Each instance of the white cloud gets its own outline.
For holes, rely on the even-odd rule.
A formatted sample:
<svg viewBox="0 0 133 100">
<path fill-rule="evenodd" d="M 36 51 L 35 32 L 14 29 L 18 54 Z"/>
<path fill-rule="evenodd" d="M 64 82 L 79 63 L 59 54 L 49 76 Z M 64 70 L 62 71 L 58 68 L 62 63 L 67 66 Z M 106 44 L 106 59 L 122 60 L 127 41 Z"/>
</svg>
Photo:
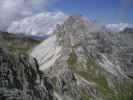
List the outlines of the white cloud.
<svg viewBox="0 0 133 100">
<path fill-rule="evenodd" d="M 12 23 L 8 29 L 8 32 L 17 33 L 24 33 L 30 35 L 38 35 L 51 34 L 55 28 L 57 24 L 61 24 L 67 17 L 68 16 L 63 13 L 58 11 L 59 12 L 47 12 L 45 11 L 44 13 L 40 13 L 36 15 L 31 17 L 27 17 L 19 21 L 16 21 Z"/>
<path fill-rule="evenodd" d="M 48 5 L 58 0 L 0 0 L 0 30 L 5 31 L 9 26 L 12 22 L 16 21 L 21 20 L 27 17 L 32 16 L 40 12 L 45 11 Z"/>
<path fill-rule="evenodd" d="M 124 23 L 121 23 L 117 24 L 107 24 L 105 27 L 110 31 L 114 32 L 118 32 L 122 31 L 126 28 L 128 27 L 130 27 L 128 28 L 133 27 L 132 24 Z"/>
</svg>

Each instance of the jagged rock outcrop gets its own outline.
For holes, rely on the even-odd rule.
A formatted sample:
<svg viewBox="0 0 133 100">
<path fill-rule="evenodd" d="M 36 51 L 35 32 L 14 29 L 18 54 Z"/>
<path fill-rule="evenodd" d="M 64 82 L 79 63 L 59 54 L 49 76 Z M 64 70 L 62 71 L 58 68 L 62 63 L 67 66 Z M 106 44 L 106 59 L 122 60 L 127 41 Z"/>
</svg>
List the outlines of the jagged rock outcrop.
<svg viewBox="0 0 133 100">
<path fill-rule="evenodd" d="M 132 55 L 133 51 L 132 50 L 133 44 L 132 40 L 133 34 L 129 32 L 127 33 L 122 32 L 118 33 L 113 33 L 109 32 L 105 27 L 98 25 L 81 16 L 72 16 L 65 21 L 63 25 L 58 25 L 57 28 L 51 37 L 46 40 L 41 44 L 35 48 L 33 50 L 31 54 L 32 56 L 36 57 L 40 65 L 40 69 L 46 73 L 52 79 L 52 83 L 54 87 L 54 93 L 56 97 L 60 100 L 133 100 L 133 92 L 132 87 L 133 89 L 132 71 L 133 73 L 132 67 L 133 63 L 132 62 Z"/>
<path fill-rule="evenodd" d="M 18 54 L 11 52 L 8 51 L 4 49 L 0 49 L 0 100 L 54 100 L 56 99 L 53 94 L 53 87 L 49 78 L 44 76 L 42 72 L 39 70 L 39 66 L 35 58 L 31 58 L 29 57 L 25 54 Z"/>
</svg>

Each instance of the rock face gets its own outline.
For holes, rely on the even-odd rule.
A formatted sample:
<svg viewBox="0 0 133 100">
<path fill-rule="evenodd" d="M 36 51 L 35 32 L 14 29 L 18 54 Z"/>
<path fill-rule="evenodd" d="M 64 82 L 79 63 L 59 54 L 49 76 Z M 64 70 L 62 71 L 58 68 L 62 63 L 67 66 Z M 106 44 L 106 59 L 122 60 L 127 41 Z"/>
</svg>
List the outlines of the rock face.
<svg viewBox="0 0 133 100">
<path fill-rule="evenodd" d="M 133 100 L 133 79 L 132 81 L 133 69 L 132 57 L 133 51 L 132 49 L 133 45 L 133 34 L 131 31 L 116 33 L 112 32 L 108 32 L 105 28 L 99 25 L 95 24 L 87 19 L 81 16 L 72 16 L 65 21 L 63 25 L 59 25 L 56 30 L 51 37 L 46 40 L 41 44 L 34 49 L 31 54 L 32 56 L 36 57 L 40 65 L 40 69 L 46 73 L 52 79 L 52 83 L 54 87 L 54 93 L 56 97 L 60 100 Z"/>
<path fill-rule="evenodd" d="M 3 49 L 0 49 L 0 100 L 55 100 L 53 93 L 53 87 L 51 84 L 51 82 L 48 77 L 43 76 L 43 74 L 39 69 L 38 63 L 37 62 L 35 58 L 29 58 L 27 55 L 23 54 L 16 55 L 18 54 L 16 54 Z"/>
</svg>

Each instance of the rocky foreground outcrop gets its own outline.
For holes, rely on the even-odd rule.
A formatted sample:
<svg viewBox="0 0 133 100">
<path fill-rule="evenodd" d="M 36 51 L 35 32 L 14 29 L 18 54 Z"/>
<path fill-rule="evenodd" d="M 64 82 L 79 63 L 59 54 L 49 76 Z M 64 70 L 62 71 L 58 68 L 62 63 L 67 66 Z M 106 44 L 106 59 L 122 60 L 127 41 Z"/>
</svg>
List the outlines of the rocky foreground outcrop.
<svg viewBox="0 0 133 100">
<path fill-rule="evenodd" d="M 0 49 L 0 100 L 55 100 L 54 96 L 53 95 L 53 87 L 51 84 L 51 82 L 48 77 L 44 76 L 42 72 L 39 69 L 38 63 L 37 62 L 35 58 L 31 58 L 24 54 L 16 54 L 12 52 L 10 52 L 4 49 Z"/>
</svg>

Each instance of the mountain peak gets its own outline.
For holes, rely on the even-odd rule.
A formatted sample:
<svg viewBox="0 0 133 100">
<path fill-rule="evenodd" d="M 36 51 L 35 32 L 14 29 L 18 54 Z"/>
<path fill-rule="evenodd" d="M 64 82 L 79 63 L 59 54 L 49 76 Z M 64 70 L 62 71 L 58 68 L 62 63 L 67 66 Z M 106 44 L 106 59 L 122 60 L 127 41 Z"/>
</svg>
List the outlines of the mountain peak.
<svg viewBox="0 0 133 100">
<path fill-rule="evenodd" d="M 67 22 L 73 22 L 73 23 L 78 21 L 81 22 L 81 21 L 84 22 L 89 22 L 88 18 L 85 17 L 81 15 L 72 15 L 74 16 L 70 16 L 66 21 Z"/>
<path fill-rule="evenodd" d="M 76 29 L 74 28 L 80 29 L 84 29 L 89 32 L 98 32 L 104 30 L 104 27 L 101 25 L 90 20 L 86 17 L 79 15 L 73 15 L 75 16 L 71 16 L 64 22 L 64 26 L 71 26 L 71 28 Z"/>
<path fill-rule="evenodd" d="M 105 31 L 104 27 L 93 22 L 89 20 L 82 16 L 70 16 L 62 25 L 58 25 L 52 36 L 47 39 L 34 49 L 31 54 L 34 57 L 36 57 L 40 65 L 40 69 L 49 74 L 48 76 L 52 77 L 55 81 L 53 83 L 55 87 L 54 88 L 58 89 L 57 94 L 61 95 L 62 100 L 88 100 L 88 95 L 93 100 L 108 100 L 108 96 L 112 100 L 117 100 L 113 97 L 119 95 L 114 95 L 110 97 L 110 91 L 113 87 L 118 92 L 120 96 L 125 94 L 124 92 L 120 92 L 117 82 L 124 82 L 120 84 L 120 89 L 124 90 L 126 85 L 130 90 L 130 84 L 128 85 L 129 80 L 125 83 L 127 79 L 131 79 L 133 74 L 133 70 L 131 66 L 133 65 L 132 60 L 132 46 L 133 48 L 132 39 L 132 34 L 126 33 L 128 34 L 122 33 L 114 34 L 110 32 Z M 106 89 L 108 94 L 103 94 L 106 92 L 102 92 Z M 111 94 L 115 94 L 114 90 Z M 95 90 L 97 92 L 91 92 Z M 125 95 L 128 97 L 130 95 Z M 74 96 L 70 94 L 74 94 Z"/>
</svg>

